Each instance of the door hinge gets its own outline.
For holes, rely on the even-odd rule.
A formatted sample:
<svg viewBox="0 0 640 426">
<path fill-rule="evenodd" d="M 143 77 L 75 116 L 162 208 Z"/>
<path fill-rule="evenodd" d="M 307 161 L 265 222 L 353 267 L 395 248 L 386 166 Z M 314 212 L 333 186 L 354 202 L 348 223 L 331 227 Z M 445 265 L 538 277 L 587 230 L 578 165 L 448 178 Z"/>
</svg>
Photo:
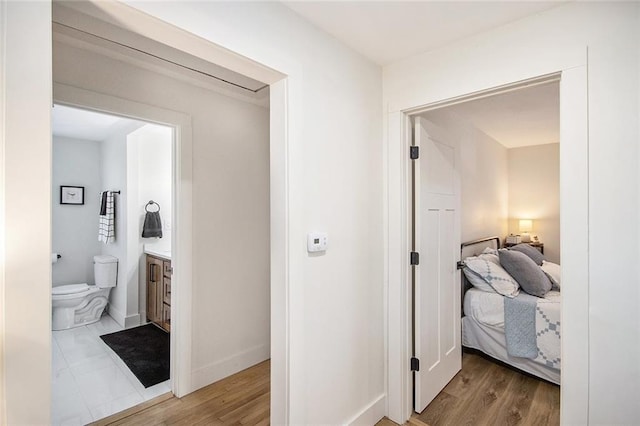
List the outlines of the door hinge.
<svg viewBox="0 0 640 426">
<path fill-rule="evenodd" d="M 410 265 L 419 265 L 419 253 L 417 252 L 411 252 L 410 255 Z"/>
<path fill-rule="evenodd" d="M 419 147 L 417 146 L 410 146 L 410 159 L 414 160 L 419 158 Z"/>
<path fill-rule="evenodd" d="M 456 264 L 456 268 L 457 270 L 461 270 L 465 268 L 466 266 L 465 262 L 463 261 L 458 261 Z"/>
<path fill-rule="evenodd" d="M 420 370 L 419 365 L 419 359 L 412 357 L 410 361 L 411 371 L 418 371 Z"/>
</svg>

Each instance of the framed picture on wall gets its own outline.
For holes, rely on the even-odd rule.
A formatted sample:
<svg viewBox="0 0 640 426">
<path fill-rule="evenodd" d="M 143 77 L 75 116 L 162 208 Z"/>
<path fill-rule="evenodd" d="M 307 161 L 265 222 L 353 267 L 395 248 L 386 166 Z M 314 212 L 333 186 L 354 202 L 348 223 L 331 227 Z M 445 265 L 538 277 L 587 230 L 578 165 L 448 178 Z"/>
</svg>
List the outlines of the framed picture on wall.
<svg viewBox="0 0 640 426">
<path fill-rule="evenodd" d="M 84 187 L 78 186 L 60 186 L 60 204 L 83 205 L 84 203 Z"/>
</svg>

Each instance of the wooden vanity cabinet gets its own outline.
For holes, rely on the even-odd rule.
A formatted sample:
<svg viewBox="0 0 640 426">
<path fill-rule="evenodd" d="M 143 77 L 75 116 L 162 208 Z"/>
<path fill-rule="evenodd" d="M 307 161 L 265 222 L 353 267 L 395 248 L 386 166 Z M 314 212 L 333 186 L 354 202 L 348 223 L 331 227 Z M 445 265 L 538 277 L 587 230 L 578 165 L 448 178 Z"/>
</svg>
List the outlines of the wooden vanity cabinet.
<svg viewBox="0 0 640 426">
<path fill-rule="evenodd" d="M 146 274 L 147 296 L 147 320 L 157 324 L 167 331 L 170 331 L 171 317 L 171 275 L 172 271 L 171 262 L 172 261 L 146 254 Z"/>
</svg>

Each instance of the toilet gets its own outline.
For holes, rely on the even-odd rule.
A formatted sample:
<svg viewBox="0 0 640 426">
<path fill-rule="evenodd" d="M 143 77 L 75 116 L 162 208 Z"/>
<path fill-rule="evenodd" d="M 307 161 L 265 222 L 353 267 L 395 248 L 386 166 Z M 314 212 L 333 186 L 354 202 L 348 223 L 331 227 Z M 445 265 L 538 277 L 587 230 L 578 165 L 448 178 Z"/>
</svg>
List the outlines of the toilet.
<svg viewBox="0 0 640 426">
<path fill-rule="evenodd" d="M 107 305 L 111 288 L 116 287 L 118 258 L 108 255 L 98 255 L 93 257 L 94 263 L 94 273 L 95 285 L 90 285 L 86 283 L 57 286 L 52 288 L 52 330 L 63 330 L 93 323 L 99 321 L 104 310 Z"/>
</svg>

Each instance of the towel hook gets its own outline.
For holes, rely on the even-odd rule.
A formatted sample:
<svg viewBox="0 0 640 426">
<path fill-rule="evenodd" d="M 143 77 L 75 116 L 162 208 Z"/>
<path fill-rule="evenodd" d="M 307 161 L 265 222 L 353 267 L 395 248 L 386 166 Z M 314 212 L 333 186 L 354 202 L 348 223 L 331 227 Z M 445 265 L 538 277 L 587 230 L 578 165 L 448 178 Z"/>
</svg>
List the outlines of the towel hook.
<svg viewBox="0 0 640 426">
<path fill-rule="evenodd" d="M 151 211 L 147 208 L 150 206 L 156 205 L 158 209 L 155 211 L 158 212 L 160 211 L 160 205 L 154 201 L 152 200 L 150 200 L 145 206 L 145 210 L 146 212 L 150 212 Z"/>
</svg>

